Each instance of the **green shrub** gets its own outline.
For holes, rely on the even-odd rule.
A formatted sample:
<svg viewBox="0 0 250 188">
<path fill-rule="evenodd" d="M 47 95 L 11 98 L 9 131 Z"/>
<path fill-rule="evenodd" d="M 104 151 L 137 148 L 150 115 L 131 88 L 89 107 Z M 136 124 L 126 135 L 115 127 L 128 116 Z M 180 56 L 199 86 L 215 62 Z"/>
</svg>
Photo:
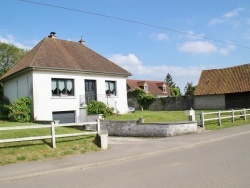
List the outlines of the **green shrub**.
<svg viewBox="0 0 250 188">
<path fill-rule="evenodd" d="M 136 89 L 130 92 L 131 97 L 132 96 L 135 96 L 137 100 L 137 101 L 140 105 L 143 111 L 143 109 L 148 109 L 150 105 L 150 103 L 151 105 L 154 100 L 155 102 L 156 96 L 150 94 L 146 94 L 144 90 L 140 88 L 136 88 Z"/>
<path fill-rule="evenodd" d="M 31 118 L 31 99 L 28 97 L 22 97 L 18 99 L 14 101 L 13 100 L 13 104 L 7 105 L 5 106 L 9 109 L 9 113 L 8 116 L 10 119 L 11 120 L 19 122 L 30 122 Z"/>
<path fill-rule="evenodd" d="M 87 113 L 88 115 L 99 114 L 103 114 L 103 118 L 104 117 L 112 115 L 112 114 L 114 110 L 114 109 L 107 106 L 102 102 L 100 101 L 95 101 L 93 100 L 89 102 L 87 106 Z"/>
<path fill-rule="evenodd" d="M 5 120 L 8 119 L 9 110 L 8 107 L 5 106 L 11 104 L 9 103 L 9 99 L 6 97 L 0 97 L 0 118 L 1 120 Z"/>
</svg>

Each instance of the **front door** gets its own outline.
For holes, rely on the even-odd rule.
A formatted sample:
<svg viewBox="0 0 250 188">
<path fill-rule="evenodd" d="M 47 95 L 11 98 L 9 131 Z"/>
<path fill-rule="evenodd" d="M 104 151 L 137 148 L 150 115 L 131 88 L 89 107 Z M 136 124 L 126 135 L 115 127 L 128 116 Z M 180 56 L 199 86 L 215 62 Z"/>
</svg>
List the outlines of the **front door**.
<svg viewBox="0 0 250 188">
<path fill-rule="evenodd" d="M 96 81 L 94 80 L 85 80 L 85 101 L 87 105 L 91 100 L 95 100 L 97 99 L 96 92 Z"/>
</svg>

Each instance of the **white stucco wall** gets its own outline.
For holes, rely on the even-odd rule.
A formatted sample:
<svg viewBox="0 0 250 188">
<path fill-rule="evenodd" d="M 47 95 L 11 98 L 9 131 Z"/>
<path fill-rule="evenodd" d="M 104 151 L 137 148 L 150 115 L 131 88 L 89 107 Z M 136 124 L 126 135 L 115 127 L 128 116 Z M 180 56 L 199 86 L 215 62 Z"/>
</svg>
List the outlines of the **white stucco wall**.
<svg viewBox="0 0 250 188">
<path fill-rule="evenodd" d="M 18 98 L 26 96 L 31 97 L 32 97 L 32 77 L 31 72 L 27 73 L 26 73 L 20 76 L 18 76 L 13 79 L 9 80 L 5 82 L 4 83 L 4 96 L 8 97 L 11 103 L 12 102 Z"/>
<path fill-rule="evenodd" d="M 104 102 L 108 101 L 109 105 L 114 105 L 115 100 L 117 109 L 120 113 L 127 113 L 127 103 L 126 82 L 126 78 L 120 78 L 111 76 L 91 75 L 84 74 L 78 73 L 48 72 L 44 71 L 33 71 L 33 95 L 34 117 L 37 120 L 52 120 L 52 112 L 59 111 L 75 111 L 76 117 L 76 122 L 80 122 L 80 113 L 79 109 L 80 105 L 80 95 L 85 94 L 85 79 L 96 80 L 97 92 L 97 100 L 100 100 Z M 51 91 L 51 79 L 53 78 L 74 79 L 74 96 L 68 96 L 64 97 L 56 96 L 52 96 Z M 105 80 L 116 81 L 117 91 L 117 96 L 112 97 L 107 100 L 105 92 Z"/>
</svg>

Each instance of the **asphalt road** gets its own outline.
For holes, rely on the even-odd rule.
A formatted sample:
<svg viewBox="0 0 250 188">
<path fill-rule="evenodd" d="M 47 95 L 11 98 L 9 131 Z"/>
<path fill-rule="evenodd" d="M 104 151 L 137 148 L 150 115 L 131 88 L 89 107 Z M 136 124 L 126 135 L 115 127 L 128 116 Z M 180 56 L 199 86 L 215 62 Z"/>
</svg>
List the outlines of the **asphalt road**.
<svg viewBox="0 0 250 188">
<path fill-rule="evenodd" d="M 0 188 L 15 187 L 35 188 L 46 187 L 46 188 L 53 187 L 100 187 L 104 188 L 143 187 L 193 187 L 191 188 L 202 187 L 238 187 L 250 188 L 250 126 L 243 128 L 239 127 L 220 131 L 181 136 L 173 138 L 168 138 L 151 140 L 141 139 L 128 141 L 124 140 L 113 140 L 110 150 L 123 147 L 124 158 L 118 156 L 107 162 L 100 163 L 96 165 L 63 170 L 52 173 L 45 173 L 42 175 L 14 179 L 7 181 L 0 182 Z M 133 155 L 126 155 L 126 147 L 130 153 L 133 148 L 141 152 Z M 180 144 L 170 148 L 170 144 L 178 141 Z M 164 142 L 166 147 L 169 143 L 169 149 L 164 146 Z"/>
</svg>

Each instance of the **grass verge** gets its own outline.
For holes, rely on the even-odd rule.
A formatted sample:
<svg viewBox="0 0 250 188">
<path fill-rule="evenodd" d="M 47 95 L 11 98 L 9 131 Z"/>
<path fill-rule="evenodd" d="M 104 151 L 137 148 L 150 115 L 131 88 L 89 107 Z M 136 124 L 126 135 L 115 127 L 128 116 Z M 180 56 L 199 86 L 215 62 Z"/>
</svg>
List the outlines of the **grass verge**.
<svg viewBox="0 0 250 188">
<path fill-rule="evenodd" d="M 184 115 L 184 111 L 136 111 L 135 113 L 122 115 L 120 116 L 110 116 L 105 119 L 108 120 L 137 120 L 142 117 L 146 118 L 145 119 L 145 123 L 156 122 L 173 122 L 188 121 L 188 117 Z M 235 118 L 235 122 L 231 122 L 231 119 L 223 119 L 221 122 L 221 126 L 218 126 L 218 122 L 216 121 L 206 121 L 205 124 L 205 129 L 208 130 L 217 130 L 229 127 L 238 126 L 248 124 L 250 124 L 250 116 L 247 116 L 247 120 L 246 121 L 241 118 Z M 213 110 L 196 110 L 196 113 L 203 111 L 204 112 L 216 112 Z M 199 123 L 200 119 L 199 115 L 196 115 L 196 119 Z M 206 115 L 205 119 L 215 117 L 212 115 L 210 116 Z"/>
<path fill-rule="evenodd" d="M 57 146 L 54 150 L 51 146 L 51 139 L 31 141 L 16 142 L 10 143 L 0 143 L 0 166 L 5 165 L 13 163 L 28 161 L 33 161 L 44 160 L 52 158 L 56 158 L 63 157 L 68 155 L 72 155 L 81 154 L 90 151 L 99 151 L 100 149 L 97 145 L 98 141 L 96 135 L 91 135 L 87 136 L 83 136 L 63 138 L 56 138 L 56 144 Z M 0 139 L 14 138 L 18 138 L 32 136 L 41 136 L 50 135 L 50 128 L 43 128 L 41 129 L 14 130 L 8 131 L 0 131 Z M 77 127 L 56 127 L 56 134 L 64 134 L 71 133 L 82 132 L 81 128 Z M 35 125 L 33 124 L 27 124 L 8 122 L 1 122 L 0 127 L 16 126 L 20 126 Z"/>
<path fill-rule="evenodd" d="M 51 139 L 43 140 L 21 142 L 7 143 L 0 144 L 0 165 L 5 165 L 13 163 L 28 161 L 47 160 L 45 159 L 63 157 L 68 155 L 72 155 L 81 154 L 90 151 L 99 151 L 100 149 L 97 145 L 97 140 L 96 136 L 78 136 L 80 137 L 58 138 L 56 140 L 57 149 L 51 149 Z M 137 120 L 143 117 L 146 123 L 155 122 L 169 122 L 188 121 L 188 117 L 184 115 L 184 111 L 137 111 L 132 114 L 127 114 L 119 116 L 110 116 L 105 119 L 108 120 Z M 14 130 L 10 131 L 0 131 L 0 139 L 15 138 L 33 136 L 42 136 L 50 134 L 50 128 L 44 128 L 42 129 Z M 222 120 L 222 125 L 219 127 L 217 121 L 213 121 L 205 122 L 205 128 L 208 130 L 218 130 L 224 128 L 243 125 L 250 124 L 250 116 L 247 116 L 247 121 L 245 121 L 241 118 L 235 118 L 235 121 L 233 122 L 229 119 Z M 65 134 L 75 132 L 82 132 L 83 130 L 78 127 L 56 127 L 56 134 Z M 34 125 L 32 124 L 26 124 L 10 122 L 0 122 L 0 127 L 17 126 L 21 126 Z M 199 121 L 199 116 L 196 116 L 197 121 Z M 200 110 L 196 110 L 196 113 L 202 111 Z M 203 112 L 208 112 L 207 110 Z"/>
</svg>

